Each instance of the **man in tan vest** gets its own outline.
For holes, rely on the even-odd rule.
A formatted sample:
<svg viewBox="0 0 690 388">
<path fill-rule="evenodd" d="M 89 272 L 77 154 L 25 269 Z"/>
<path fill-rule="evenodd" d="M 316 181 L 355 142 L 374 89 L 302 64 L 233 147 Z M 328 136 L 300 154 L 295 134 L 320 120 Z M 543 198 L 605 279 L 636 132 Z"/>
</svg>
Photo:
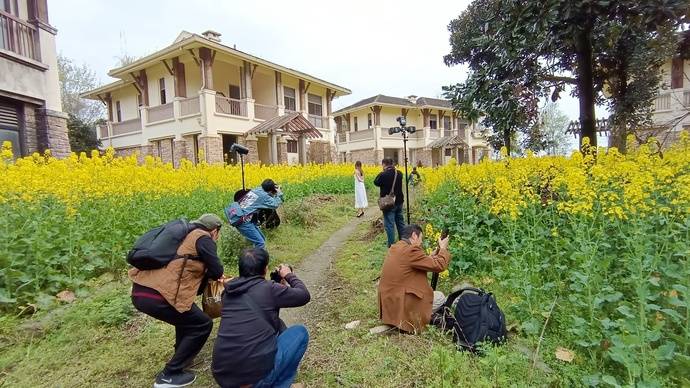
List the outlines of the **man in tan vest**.
<svg viewBox="0 0 690 388">
<path fill-rule="evenodd" d="M 173 356 L 158 375 L 153 388 L 169 388 L 186 386 L 192 383 L 196 377 L 193 373 L 183 370 L 201 350 L 212 330 L 212 320 L 194 302 L 196 297 L 204 288 L 208 279 L 224 280 L 222 263 L 217 255 L 217 246 L 222 220 L 214 214 L 204 214 L 198 219 L 191 222 L 191 230 L 178 248 L 176 257 L 163 268 L 150 270 L 129 269 L 129 277 L 133 281 L 132 300 L 136 309 L 154 318 L 175 326 L 176 337 Z"/>
<path fill-rule="evenodd" d="M 380 317 L 384 324 L 395 326 L 402 331 L 412 333 L 419 333 L 430 323 L 434 298 L 434 292 L 428 283 L 427 272 L 441 272 L 447 269 L 450 261 L 450 254 L 448 250 L 448 237 L 438 240 L 438 253 L 430 256 L 425 253 L 422 245 L 423 239 L 422 229 L 416 224 L 404 226 L 401 236 L 401 240 L 391 246 L 384 261 L 378 289 L 378 295 L 380 311 Z"/>
</svg>

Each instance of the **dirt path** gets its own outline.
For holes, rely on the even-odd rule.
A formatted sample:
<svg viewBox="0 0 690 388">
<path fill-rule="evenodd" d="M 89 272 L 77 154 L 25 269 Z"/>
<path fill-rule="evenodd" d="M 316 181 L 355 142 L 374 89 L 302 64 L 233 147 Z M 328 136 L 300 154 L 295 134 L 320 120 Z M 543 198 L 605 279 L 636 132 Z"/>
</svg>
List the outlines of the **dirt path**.
<svg viewBox="0 0 690 388">
<path fill-rule="evenodd" d="M 299 267 L 294 269 L 296 274 L 306 285 L 311 295 L 311 302 L 305 306 L 298 308 L 281 309 L 280 316 L 288 326 L 299 323 L 304 324 L 313 305 L 319 304 L 326 292 L 327 282 L 327 276 L 330 270 L 334 258 L 337 252 L 350 235 L 353 233 L 358 225 L 363 222 L 370 222 L 382 216 L 380 210 L 375 206 L 370 206 L 362 218 L 355 218 L 343 227 L 337 231 L 315 251 L 309 256 L 304 259 Z"/>
</svg>

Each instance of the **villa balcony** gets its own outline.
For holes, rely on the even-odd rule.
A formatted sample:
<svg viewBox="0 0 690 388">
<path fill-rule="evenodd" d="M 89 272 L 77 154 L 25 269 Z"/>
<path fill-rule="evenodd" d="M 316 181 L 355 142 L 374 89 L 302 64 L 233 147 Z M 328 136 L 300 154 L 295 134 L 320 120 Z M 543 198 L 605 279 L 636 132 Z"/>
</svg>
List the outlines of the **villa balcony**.
<svg viewBox="0 0 690 388">
<path fill-rule="evenodd" d="M 278 116 L 278 106 L 272 105 L 267 105 L 255 103 L 254 108 L 255 118 L 262 120 L 267 120 Z"/>
<path fill-rule="evenodd" d="M 246 101 L 229 98 L 224 97 L 220 95 L 215 95 L 215 112 L 221 114 L 237 116 L 246 117 L 248 116 L 247 111 L 247 105 Z"/>
<path fill-rule="evenodd" d="M 36 27 L 20 19 L 13 15 L 6 12 L 0 11 L 0 50 L 5 50 L 24 57 L 40 62 L 41 60 L 38 38 L 38 32 Z"/>
</svg>

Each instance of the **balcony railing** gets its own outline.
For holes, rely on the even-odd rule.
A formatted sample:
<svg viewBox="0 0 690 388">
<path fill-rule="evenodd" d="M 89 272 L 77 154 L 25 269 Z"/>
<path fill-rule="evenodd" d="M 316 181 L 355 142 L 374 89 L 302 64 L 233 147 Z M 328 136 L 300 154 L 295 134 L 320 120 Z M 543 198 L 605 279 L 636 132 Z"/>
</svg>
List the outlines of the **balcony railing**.
<svg viewBox="0 0 690 388">
<path fill-rule="evenodd" d="M 120 122 L 114 122 L 110 125 L 112 125 L 112 132 L 113 136 L 121 135 L 133 132 L 141 131 L 141 121 L 138 117 L 134 119 L 132 119 Z M 107 135 L 107 127 L 106 129 L 106 137 Z"/>
<path fill-rule="evenodd" d="M 338 138 L 338 143 L 346 143 L 347 141 L 347 133 L 343 132 L 339 132 L 338 135 L 337 140 Z"/>
<path fill-rule="evenodd" d="M 325 129 L 329 129 L 329 124 L 328 126 L 329 121 L 328 117 L 325 117 L 317 115 L 309 114 L 308 117 L 309 120 L 315 127 Z"/>
<path fill-rule="evenodd" d="M 431 139 L 435 139 L 441 137 L 441 131 L 438 129 L 429 129 L 429 136 Z"/>
<path fill-rule="evenodd" d="M 667 110 L 671 109 L 671 94 L 667 94 L 663 95 L 659 95 L 655 101 L 655 110 L 658 111 L 663 110 Z"/>
<path fill-rule="evenodd" d="M 356 132 L 351 132 L 350 135 L 350 141 L 369 140 L 374 139 L 374 129 L 369 129 L 365 130 Z"/>
<path fill-rule="evenodd" d="M 192 115 L 200 112 L 199 96 L 197 96 L 181 100 L 180 101 L 180 115 L 185 116 Z"/>
<path fill-rule="evenodd" d="M 174 116 L 173 107 L 173 103 L 168 103 L 161 105 L 157 106 L 148 108 L 148 123 L 151 123 L 161 121 L 168 119 L 172 119 Z"/>
<path fill-rule="evenodd" d="M 247 109 L 245 101 L 224 97 L 216 94 L 216 101 L 215 112 L 218 113 L 238 116 L 247 117 Z"/>
<path fill-rule="evenodd" d="M 37 43 L 38 33 L 36 27 L 23 21 L 8 13 L 0 11 L 0 49 L 8 50 L 17 54 L 37 61 L 41 61 L 39 48 Z"/>
<path fill-rule="evenodd" d="M 273 105 L 266 105 L 254 103 L 254 107 L 255 113 L 255 118 L 265 120 L 271 119 L 272 118 L 278 116 L 278 107 Z"/>
<path fill-rule="evenodd" d="M 444 133 L 444 137 L 449 137 L 454 135 L 453 132 L 455 131 L 448 129 L 446 129 L 442 132 Z"/>
</svg>

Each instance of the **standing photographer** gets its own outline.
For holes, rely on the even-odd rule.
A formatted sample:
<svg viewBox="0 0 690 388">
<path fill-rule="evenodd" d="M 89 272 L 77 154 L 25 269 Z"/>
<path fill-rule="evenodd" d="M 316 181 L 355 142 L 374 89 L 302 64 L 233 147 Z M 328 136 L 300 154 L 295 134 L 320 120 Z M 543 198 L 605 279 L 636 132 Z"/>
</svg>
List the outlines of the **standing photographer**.
<svg viewBox="0 0 690 388">
<path fill-rule="evenodd" d="M 268 271 L 269 255 L 263 248 L 244 249 L 239 256 L 239 277 L 226 283 L 220 325 L 213 352 L 212 371 L 216 382 L 223 388 L 250 385 L 254 388 L 263 387 L 289 387 L 296 375 L 299 364 L 306 350 L 308 342 L 308 332 L 304 326 L 297 325 L 286 328 L 279 316 L 279 308 L 300 307 L 309 302 L 310 295 L 305 285 L 292 271 L 288 265 L 281 264 L 278 269 L 278 276 L 290 286 L 264 279 Z"/>
<path fill-rule="evenodd" d="M 380 188 L 380 197 L 382 198 L 392 193 L 395 197 L 394 206 L 390 209 L 383 211 L 383 222 L 387 237 L 389 247 L 395 243 L 395 230 L 397 227 L 398 236 L 402 236 L 402 231 L 405 225 L 403 217 L 403 209 L 404 197 L 402 189 L 402 183 L 404 178 L 402 173 L 395 168 L 393 159 L 385 157 L 382 161 L 382 172 L 378 174 L 373 183 Z"/>
<path fill-rule="evenodd" d="M 256 224 L 252 219 L 254 214 L 261 209 L 277 209 L 283 202 L 283 193 L 273 180 L 265 178 L 260 187 L 253 189 L 248 192 L 240 199 L 234 202 L 224 210 L 229 223 L 233 226 L 249 241 L 257 248 L 265 248 L 265 237 Z"/>
</svg>

